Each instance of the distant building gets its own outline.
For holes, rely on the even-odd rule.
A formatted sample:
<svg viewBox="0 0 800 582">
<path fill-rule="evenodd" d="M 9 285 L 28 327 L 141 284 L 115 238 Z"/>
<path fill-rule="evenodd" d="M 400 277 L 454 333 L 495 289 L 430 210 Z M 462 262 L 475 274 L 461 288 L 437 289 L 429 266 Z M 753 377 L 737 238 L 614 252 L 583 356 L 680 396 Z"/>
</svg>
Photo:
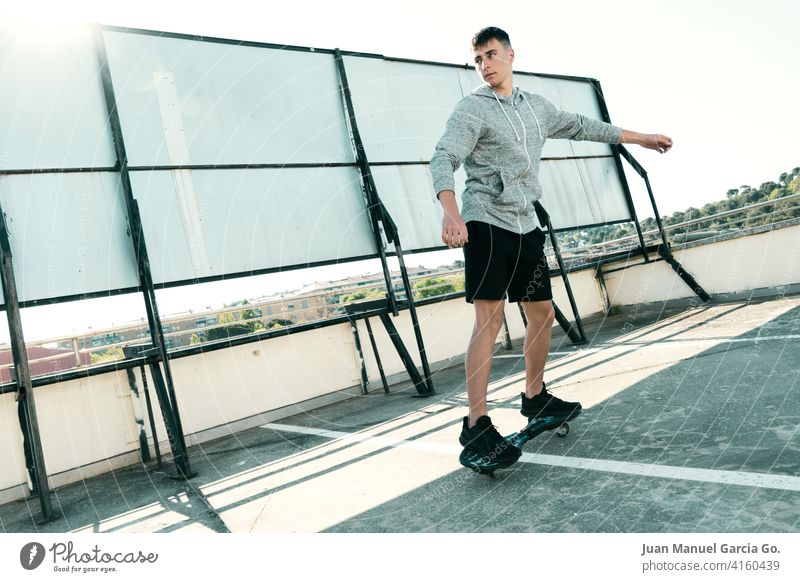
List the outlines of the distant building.
<svg viewBox="0 0 800 582">
<path fill-rule="evenodd" d="M 75 368 L 78 363 L 87 367 L 90 363 L 90 354 L 86 353 L 77 355 L 73 349 L 48 348 L 37 346 L 29 346 L 27 350 L 31 376 L 37 376 L 50 374 Z M 13 367 L 13 356 L 10 348 L 0 352 L 0 383 L 8 383 L 13 381 L 12 373 Z"/>
</svg>

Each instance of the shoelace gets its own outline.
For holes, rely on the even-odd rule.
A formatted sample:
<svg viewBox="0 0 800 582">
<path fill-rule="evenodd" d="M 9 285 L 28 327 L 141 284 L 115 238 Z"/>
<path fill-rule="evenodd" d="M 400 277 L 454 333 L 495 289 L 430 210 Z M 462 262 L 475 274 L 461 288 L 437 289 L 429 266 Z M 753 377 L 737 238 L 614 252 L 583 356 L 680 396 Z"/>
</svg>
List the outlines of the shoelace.
<svg viewBox="0 0 800 582">
<path fill-rule="evenodd" d="M 492 423 L 485 428 L 480 434 L 485 437 L 489 437 L 493 440 L 503 440 L 503 438 L 500 434 L 497 426 Z"/>
</svg>

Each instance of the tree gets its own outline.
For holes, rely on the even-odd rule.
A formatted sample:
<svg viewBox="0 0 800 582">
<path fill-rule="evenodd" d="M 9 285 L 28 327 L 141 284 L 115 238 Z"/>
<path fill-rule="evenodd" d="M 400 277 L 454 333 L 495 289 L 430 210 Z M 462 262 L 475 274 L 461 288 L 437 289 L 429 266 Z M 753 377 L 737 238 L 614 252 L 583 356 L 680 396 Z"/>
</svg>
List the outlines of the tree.
<svg viewBox="0 0 800 582">
<path fill-rule="evenodd" d="M 348 295 L 342 295 L 340 302 L 343 303 L 347 303 L 360 300 L 366 298 L 367 294 L 362 291 L 361 291 Z"/>
<path fill-rule="evenodd" d="M 250 334 L 251 330 L 250 325 L 239 323 L 228 325 L 223 327 L 215 328 L 208 330 L 207 335 L 208 340 L 212 340 L 224 339 L 240 335 Z"/>
<path fill-rule="evenodd" d="M 123 351 L 121 347 L 116 347 L 91 353 L 90 358 L 91 364 L 96 364 L 121 360 L 125 358 Z"/>
<path fill-rule="evenodd" d="M 423 299 L 449 293 L 454 293 L 456 290 L 453 284 L 448 283 L 442 278 L 437 278 L 434 277 L 430 278 L 424 279 L 414 284 L 414 288 L 418 293 L 419 297 Z"/>
</svg>

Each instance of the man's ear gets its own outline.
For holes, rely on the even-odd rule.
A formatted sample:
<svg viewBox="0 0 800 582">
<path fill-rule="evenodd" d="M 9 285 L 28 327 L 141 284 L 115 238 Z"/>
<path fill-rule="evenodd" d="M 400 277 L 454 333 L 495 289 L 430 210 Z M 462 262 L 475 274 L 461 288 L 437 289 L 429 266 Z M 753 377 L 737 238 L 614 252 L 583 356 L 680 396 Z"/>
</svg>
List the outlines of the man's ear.
<svg viewBox="0 0 800 582">
<path fill-rule="evenodd" d="M 509 59 L 508 59 L 510 64 L 513 63 L 514 55 L 514 50 L 513 48 L 509 48 Z"/>
</svg>

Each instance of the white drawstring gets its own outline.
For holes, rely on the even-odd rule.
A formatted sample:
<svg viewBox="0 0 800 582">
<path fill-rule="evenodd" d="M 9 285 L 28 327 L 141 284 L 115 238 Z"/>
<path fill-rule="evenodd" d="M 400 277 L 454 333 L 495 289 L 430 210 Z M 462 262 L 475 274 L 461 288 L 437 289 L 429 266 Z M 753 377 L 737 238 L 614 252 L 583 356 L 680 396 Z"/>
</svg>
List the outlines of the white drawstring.
<svg viewBox="0 0 800 582">
<path fill-rule="evenodd" d="M 544 139 L 542 135 L 541 129 L 539 124 L 538 119 L 533 109 L 524 93 L 522 93 L 523 98 L 528 106 L 530 110 L 533 115 L 537 125 L 537 127 L 539 134 L 540 139 Z"/>
<path fill-rule="evenodd" d="M 521 123 L 523 130 L 523 146 L 526 156 L 527 160 L 527 164 L 525 172 L 521 175 L 518 179 L 517 187 L 521 194 L 525 203 L 522 210 L 523 212 L 527 207 L 527 199 L 521 189 L 520 182 L 521 184 L 521 177 L 527 174 L 530 168 L 531 164 L 531 158 L 529 153 L 527 149 L 527 135 L 524 123 L 519 113 L 514 106 L 514 110 L 517 116 Z"/>
<path fill-rule="evenodd" d="M 532 161 L 529 153 L 527 149 L 527 134 L 524 122 L 515 106 L 514 110 L 522 126 L 523 132 L 523 146 L 527 159 L 527 166 L 525 171 L 522 175 L 525 175 L 529 171 Z M 517 141 L 521 142 L 519 134 L 494 90 L 492 90 L 492 93 L 515 134 Z M 544 139 L 541 130 L 540 124 L 536 115 L 524 92 L 520 91 L 533 116 L 536 123 L 538 132 L 540 139 Z M 527 206 L 527 199 L 522 192 L 520 186 L 521 176 L 518 179 L 517 187 L 522 195 L 524 203 L 523 212 Z M 522 228 L 520 221 L 520 211 L 517 214 L 517 220 L 521 234 Z M 534 219 L 539 227 L 538 217 Z"/>
<path fill-rule="evenodd" d="M 527 149 L 527 136 L 525 126 L 523 121 L 516 108 L 513 108 L 516 114 L 522 125 L 523 131 L 523 145 L 526 155 L 528 162 L 525 172 L 523 172 L 523 175 L 529 171 L 531 164 L 531 158 L 529 153 Z"/>
<path fill-rule="evenodd" d="M 520 141 L 519 135 L 509 117 L 505 111 L 503 107 L 501 102 L 497 96 L 496 91 L 492 90 L 493 95 L 497 101 L 502 111 L 510 124 L 518 142 Z M 523 127 L 524 129 L 524 124 Z"/>
</svg>

